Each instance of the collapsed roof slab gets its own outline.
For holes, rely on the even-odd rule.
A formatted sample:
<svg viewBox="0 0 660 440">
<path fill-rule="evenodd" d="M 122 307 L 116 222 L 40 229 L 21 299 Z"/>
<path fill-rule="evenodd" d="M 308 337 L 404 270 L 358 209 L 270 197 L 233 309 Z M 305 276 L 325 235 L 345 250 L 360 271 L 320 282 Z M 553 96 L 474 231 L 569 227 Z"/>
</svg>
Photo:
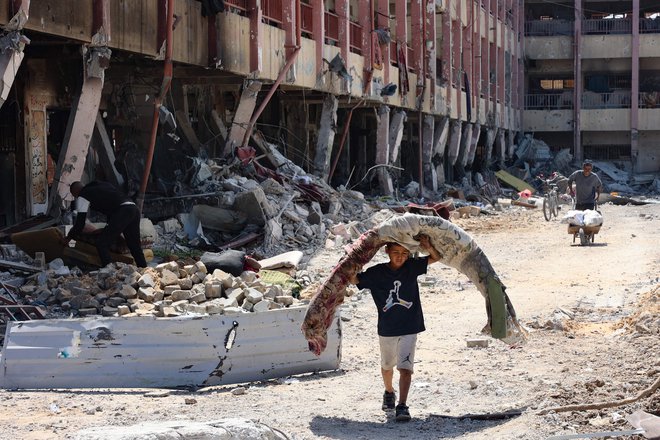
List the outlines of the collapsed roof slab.
<svg viewBox="0 0 660 440">
<path fill-rule="evenodd" d="M 135 317 L 126 318 L 104 317 L 77 319 L 46 320 L 9 323 L 1 356 L 0 386 L 7 389 L 94 388 L 168 388 L 210 386 L 257 381 L 305 373 L 339 369 L 341 354 L 341 325 L 339 313 L 334 317 L 332 326 L 328 334 L 328 348 L 319 358 L 311 352 L 300 329 L 306 310 L 305 306 L 257 313 L 239 313 L 235 315 L 189 315 L 171 318 Z"/>
</svg>

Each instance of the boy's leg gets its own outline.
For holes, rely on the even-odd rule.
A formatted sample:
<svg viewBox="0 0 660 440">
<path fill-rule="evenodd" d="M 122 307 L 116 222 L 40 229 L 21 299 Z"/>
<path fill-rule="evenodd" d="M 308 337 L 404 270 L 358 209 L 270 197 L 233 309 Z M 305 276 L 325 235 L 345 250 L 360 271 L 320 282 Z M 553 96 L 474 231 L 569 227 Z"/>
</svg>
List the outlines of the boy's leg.
<svg viewBox="0 0 660 440">
<path fill-rule="evenodd" d="M 399 404 L 406 404 L 408 395 L 410 389 L 412 378 L 413 371 L 404 369 L 398 369 L 399 375 Z"/>
<path fill-rule="evenodd" d="M 397 362 L 397 342 L 398 338 L 394 337 L 385 337 L 379 336 L 379 340 L 381 360 L 381 373 L 385 389 L 383 397 L 382 410 L 393 410 L 396 404 L 396 396 L 393 385 L 394 368 Z"/>
<path fill-rule="evenodd" d="M 393 381 L 393 369 L 391 369 L 387 370 L 381 367 L 381 372 L 385 389 L 387 392 L 392 393 L 394 392 Z"/>
</svg>

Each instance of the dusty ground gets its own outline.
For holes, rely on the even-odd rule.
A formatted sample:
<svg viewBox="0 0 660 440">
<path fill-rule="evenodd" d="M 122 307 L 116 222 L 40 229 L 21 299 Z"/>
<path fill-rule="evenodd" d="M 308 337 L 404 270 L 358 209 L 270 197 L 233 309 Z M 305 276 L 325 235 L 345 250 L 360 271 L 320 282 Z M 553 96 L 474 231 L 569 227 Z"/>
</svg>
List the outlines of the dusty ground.
<svg viewBox="0 0 660 440">
<path fill-rule="evenodd" d="M 196 391 L 173 391 L 164 397 L 146 397 L 147 390 L 0 391 L 0 439 L 48 439 L 73 438 L 81 428 L 103 425 L 128 425 L 144 421 L 189 420 L 205 421 L 231 417 L 254 419 L 284 431 L 291 439 L 428 439 L 449 438 L 472 439 L 544 439 L 552 435 L 633 429 L 623 417 L 638 409 L 659 413 L 660 393 L 623 407 L 540 415 L 539 409 L 560 405 L 614 401 L 636 395 L 660 377 L 660 339 L 658 334 L 660 310 L 660 204 L 640 206 L 602 206 L 605 223 L 592 247 L 574 246 L 564 224 L 543 221 L 542 212 L 513 210 L 497 216 L 456 220 L 476 238 L 507 287 L 521 321 L 532 329 L 527 344 L 514 348 L 492 339 L 489 348 L 466 348 L 466 339 L 476 337 L 486 320 L 482 297 L 462 274 L 438 264 L 431 267 L 423 294 L 427 331 L 420 336 L 409 406 L 414 419 L 408 424 L 394 423 L 380 408 L 381 391 L 375 327 L 375 309 L 369 296 L 359 294 L 347 299 L 349 309 L 345 313 L 342 369 L 337 371 L 248 385 L 245 395 L 232 395 L 233 386 Z M 311 261 L 308 271 L 323 278 L 340 257 L 342 250 L 325 250 Z M 522 415 L 502 420 L 486 421 L 457 418 L 465 414 L 500 412 L 520 408 Z"/>
</svg>

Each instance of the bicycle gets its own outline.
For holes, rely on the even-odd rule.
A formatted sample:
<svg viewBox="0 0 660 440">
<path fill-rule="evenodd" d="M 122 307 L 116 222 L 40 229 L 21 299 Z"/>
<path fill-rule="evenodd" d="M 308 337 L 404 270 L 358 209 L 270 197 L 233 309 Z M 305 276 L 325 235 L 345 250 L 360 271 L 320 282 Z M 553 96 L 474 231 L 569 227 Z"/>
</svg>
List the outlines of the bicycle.
<svg viewBox="0 0 660 440">
<path fill-rule="evenodd" d="M 555 219 L 558 215 L 559 207 L 559 198 L 557 190 L 557 185 L 544 181 L 543 210 L 544 217 L 546 221 L 550 221 L 554 214 Z"/>
</svg>

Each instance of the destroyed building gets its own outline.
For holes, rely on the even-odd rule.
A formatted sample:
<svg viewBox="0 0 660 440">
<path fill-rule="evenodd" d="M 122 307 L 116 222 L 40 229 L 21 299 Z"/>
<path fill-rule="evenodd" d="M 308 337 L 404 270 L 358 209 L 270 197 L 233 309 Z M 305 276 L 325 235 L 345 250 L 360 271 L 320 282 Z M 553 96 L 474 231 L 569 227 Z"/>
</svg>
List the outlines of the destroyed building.
<svg viewBox="0 0 660 440">
<path fill-rule="evenodd" d="M 194 193 L 215 194 L 218 187 L 201 184 L 210 173 L 222 174 L 222 167 L 239 157 L 249 175 L 259 163 L 275 171 L 281 163 L 272 163 L 273 150 L 309 174 L 335 187 L 343 186 L 371 194 L 390 195 L 412 182 L 421 184 L 422 195 L 513 158 L 521 141 L 530 133 L 547 144 L 553 154 L 568 148 L 577 162 L 583 158 L 614 161 L 631 176 L 659 171 L 656 120 L 657 9 L 648 2 L 515 2 L 511 0 L 460 1 L 232 0 L 91 1 L 1 0 L 0 5 L 0 189 L 0 228 L 43 214 L 52 219 L 71 197 L 67 188 L 72 181 L 99 178 L 118 184 L 144 204 L 144 216 L 166 218 L 184 210 L 184 198 Z"/>
<path fill-rule="evenodd" d="M 335 186 L 360 184 L 358 190 L 387 195 L 415 180 L 429 191 L 463 176 L 465 169 L 479 170 L 512 154 L 515 137 L 520 132 L 523 96 L 523 7 L 515 1 L 458 2 L 418 1 L 201 1 L 192 0 L 60 2 L 1 0 L 0 23 L 3 27 L 1 73 L 0 162 L 2 169 L 0 227 L 42 214 L 51 215 L 71 198 L 67 186 L 78 179 L 102 178 L 121 185 L 134 196 L 144 198 L 144 216 L 172 215 L 150 202 L 154 199 L 187 195 L 191 192 L 183 184 L 196 160 L 217 159 L 220 165 L 253 146 L 257 157 L 267 154 L 265 145 L 275 145 L 284 156 L 305 171 Z"/>
</svg>

